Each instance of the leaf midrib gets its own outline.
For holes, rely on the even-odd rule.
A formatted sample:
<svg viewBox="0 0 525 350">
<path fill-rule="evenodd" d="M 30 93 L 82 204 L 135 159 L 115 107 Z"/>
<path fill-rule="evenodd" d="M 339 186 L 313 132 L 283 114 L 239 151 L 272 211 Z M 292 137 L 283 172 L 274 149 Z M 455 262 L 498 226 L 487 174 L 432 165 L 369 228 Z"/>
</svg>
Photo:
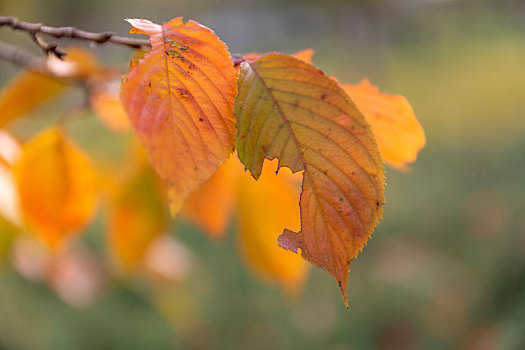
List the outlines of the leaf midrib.
<svg viewBox="0 0 525 350">
<path fill-rule="evenodd" d="M 284 113 L 278 101 L 273 94 L 270 88 L 266 84 L 263 78 L 261 77 L 253 66 L 251 62 L 245 61 L 253 72 L 256 77 L 261 83 L 263 87 L 267 92 L 278 109 L 279 113 L 287 127 L 290 134 L 293 140 L 300 158 L 303 168 L 304 172 L 309 174 L 306 162 L 301 151 L 299 147 L 299 143 L 292 129 L 291 130 L 290 122 Z M 323 209 L 317 189 L 312 179 L 311 180 L 309 175 L 307 178 L 312 187 L 318 206 L 321 211 L 321 214 L 323 218 L 323 225 L 324 225 L 329 239 L 332 252 L 332 256 L 336 256 L 335 251 L 332 235 L 329 234 L 328 221 L 326 217 L 325 210 Z M 316 240 L 317 250 L 321 251 L 319 243 L 319 236 L 315 234 Z M 355 242 L 353 237 L 351 234 L 352 238 L 354 247 L 355 247 Z M 304 176 L 308 174 L 303 174 L 303 182 L 305 178 Z M 301 221 L 301 232 L 302 230 L 302 219 Z M 348 254 L 345 252 L 348 259 Z"/>
</svg>

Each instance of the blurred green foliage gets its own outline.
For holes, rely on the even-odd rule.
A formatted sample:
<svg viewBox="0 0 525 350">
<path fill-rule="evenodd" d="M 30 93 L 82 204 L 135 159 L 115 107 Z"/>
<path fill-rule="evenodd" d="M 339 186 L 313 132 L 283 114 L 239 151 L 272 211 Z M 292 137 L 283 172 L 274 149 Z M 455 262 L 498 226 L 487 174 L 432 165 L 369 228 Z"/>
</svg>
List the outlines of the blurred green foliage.
<svg viewBox="0 0 525 350">
<path fill-rule="evenodd" d="M 214 29 L 235 52 L 275 50 L 291 52 L 310 46 L 318 50 L 313 62 L 326 71 L 352 84 L 367 76 L 384 91 L 406 95 L 427 133 L 427 144 L 409 173 L 387 169 L 387 202 L 382 222 L 361 256 L 350 264 L 350 310 L 344 309 L 337 287 L 329 275 L 314 269 L 302 294 L 293 299 L 254 279 L 240 261 L 232 228 L 225 242 L 211 242 L 191 225 L 177 220 L 172 230 L 194 253 L 193 271 L 181 285 L 170 285 L 143 280 L 111 282 L 90 306 L 78 309 L 66 305 L 43 284 L 25 281 L 7 263 L 0 267 L 0 349 L 421 349 L 525 349 L 525 84 L 525 8 L 521 1 L 272 1 L 268 2 L 224 0 L 162 1 L 76 1 L 3 0 L 0 11 L 30 21 L 125 33 L 128 29 L 122 18 L 137 16 L 159 21 L 180 15 L 198 20 Z M 114 137 L 90 117 L 71 126 L 74 136 L 95 158 L 108 160 L 122 156 L 125 141 Z M 95 253 L 105 255 L 102 221 L 99 217 L 83 238 Z M 108 62 L 126 67 L 129 51 L 121 48 L 98 47 L 95 52 Z M 43 122 L 33 117 L 12 126 L 18 135 L 30 135 Z M 2 29 L 0 39 L 31 47 L 25 36 Z M 3 85 L 17 70 L 4 63 L 0 64 L 0 78 Z M 62 106 L 56 104 L 41 111 L 39 117 L 52 119 Z"/>
</svg>

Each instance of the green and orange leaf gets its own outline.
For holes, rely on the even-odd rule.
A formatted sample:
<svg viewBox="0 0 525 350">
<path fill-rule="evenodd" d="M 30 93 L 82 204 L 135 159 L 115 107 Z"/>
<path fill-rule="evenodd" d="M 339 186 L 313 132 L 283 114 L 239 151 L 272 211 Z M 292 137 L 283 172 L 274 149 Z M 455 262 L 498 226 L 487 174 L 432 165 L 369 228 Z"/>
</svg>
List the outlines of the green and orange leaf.
<svg viewBox="0 0 525 350">
<path fill-rule="evenodd" d="M 418 153 L 424 146 L 426 142 L 424 131 L 417 119 L 410 104 L 405 97 L 398 95 L 392 95 L 385 93 L 381 93 L 378 88 L 370 83 L 368 79 L 363 79 L 358 85 L 346 84 L 341 84 L 363 114 L 365 118 L 372 128 L 380 151 L 384 161 L 393 166 L 401 169 L 405 168 L 407 163 L 413 162 L 416 160 Z"/>
<path fill-rule="evenodd" d="M 301 231 L 297 233 L 286 229 L 277 242 L 282 248 L 297 252 L 300 248 L 302 257 L 332 274 L 338 282 L 344 299 L 347 304 L 347 280 L 350 261 L 357 256 L 366 243 L 382 214 L 382 205 L 384 201 L 384 170 L 380 155 L 371 129 L 358 109 L 337 82 L 309 63 L 288 55 L 270 53 L 252 62 L 243 62 L 239 79 L 239 94 L 234 105 L 239 132 L 237 136 L 237 149 L 239 157 L 255 179 L 259 179 L 265 159 L 279 159 L 279 167 L 288 167 L 294 172 L 303 171 L 302 193 L 300 197 L 301 219 Z"/>
<path fill-rule="evenodd" d="M 237 93 L 237 74 L 226 46 L 211 30 L 194 21 L 183 23 L 182 18 L 178 17 L 161 25 L 155 24 L 147 20 L 133 19 L 128 20 L 133 27 L 134 33 L 149 35 L 153 50 L 131 67 L 129 74 L 123 79 L 121 97 L 126 111 L 141 143 L 147 148 L 150 161 L 161 178 L 170 184 L 169 196 L 172 214 L 177 214 L 184 200 L 190 193 L 211 176 L 228 157 L 234 147 L 235 121 L 233 114 L 233 101 Z"/>
<path fill-rule="evenodd" d="M 23 146 L 22 155 L 14 167 L 14 172 L 17 183 L 23 218 L 28 229 L 32 231 L 52 248 L 58 247 L 66 237 L 79 231 L 87 224 L 93 215 L 96 205 L 98 189 L 95 172 L 88 157 L 70 140 L 66 138 L 61 130 L 56 128 L 52 128 L 43 131 Z"/>
</svg>

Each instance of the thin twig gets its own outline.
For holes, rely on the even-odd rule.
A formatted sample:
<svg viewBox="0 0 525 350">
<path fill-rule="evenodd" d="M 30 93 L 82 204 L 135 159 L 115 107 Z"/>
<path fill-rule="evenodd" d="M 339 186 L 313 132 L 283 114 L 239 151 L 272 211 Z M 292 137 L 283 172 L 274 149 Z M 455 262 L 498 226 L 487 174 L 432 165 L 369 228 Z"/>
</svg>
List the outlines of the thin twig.
<svg viewBox="0 0 525 350">
<path fill-rule="evenodd" d="M 90 32 L 78 29 L 70 26 L 66 27 L 53 27 L 44 25 L 41 23 L 34 23 L 24 22 L 12 16 L 0 16 L 0 27 L 7 26 L 14 30 L 20 30 L 29 33 L 35 42 L 43 51 L 47 53 L 51 52 L 60 58 L 66 53 L 57 48 L 56 44 L 47 44 L 38 34 L 43 34 L 57 38 L 68 38 L 88 41 L 100 44 L 111 43 L 125 46 L 137 49 L 145 48 L 149 48 L 150 44 L 148 40 L 140 39 L 118 36 L 111 32 Z"/>
<path fill-rule="evenodd" d="M 18 47 L 2 42 L 0 42 L 0 59 L 6 60 L 24 68 L 44 74 L 49 75 L 49 73 L 46 67 L 45 59 L 34 55 Z"/>
</svg>

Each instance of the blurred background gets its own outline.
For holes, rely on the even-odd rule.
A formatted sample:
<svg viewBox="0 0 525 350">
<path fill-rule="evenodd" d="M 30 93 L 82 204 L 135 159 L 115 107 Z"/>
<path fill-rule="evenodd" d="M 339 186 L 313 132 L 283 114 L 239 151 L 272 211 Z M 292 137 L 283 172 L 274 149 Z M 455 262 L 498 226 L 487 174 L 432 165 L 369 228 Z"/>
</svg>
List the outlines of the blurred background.
<svg viewBox="0 0 525 350">
<path fill-rule="evenodd" d="M 244 263 L 237 247 L 234 224 L 230 224 L 226 237 L 215 242 L 186 220 L 171 221 L 169 233 L 171 247 L 177 252 L 175 279 L 160 281 L 148 276 L 121 278 L 100 271 L 107 260 L 102 215 L 98 215 L 81 238 L 82 244 L 74 256 L 90 277 L 76 277 L 64 282 L 41 281 L 38 263 L 23 263 L 23 253 L 37 259 L 45 254 L 30 242 L 16 241 L 0 263 L 0 349 L 496 349 L 525 349 L 525 3 L 521 0 L 322 0 L 146 0 L 77 0 L 0 0 L 0 15 L 14 15 L 23 20 L 57 26 L 71 25 L 91 31 L 113 31 L 125 36 L 130 27 L 122 19 L 137 17 L 163 22 L 180 15 L 213 28 L 233 52 L 278 51 L 290 53 L 307 48 L 315 48 L 314 64 L 344 82 L 356 83 L 366 76 L 383 91 L 406 96 L 425 130 L 428 143 L 407 173 L 388 168 L 385 212 L 381 223 L 359 258 L 352 262 L 349 281 L 350 309 L 345 309 L 332 276 L 313 267 L 301 291 L 292 295 L 255 277 Z M 92 117 L 71 126 L 74 137 L 93 157 L 105 160 L 121 156 L 126 141 L 108 132 Z M 126 69 L 131 50 L 107 45 L 92 48 L 104 63 Z M 37 52 L 26 35 L 0 27 L 0 39 Z M 22 139 L 40 127 L 38 118 L 13 124 L 12 132 Z M 20 70 L 6 62 L 0 62 L 1 87 Z M 44 118 L 65 108 L 56 103 L 34 112 Z"/>
</svg>

